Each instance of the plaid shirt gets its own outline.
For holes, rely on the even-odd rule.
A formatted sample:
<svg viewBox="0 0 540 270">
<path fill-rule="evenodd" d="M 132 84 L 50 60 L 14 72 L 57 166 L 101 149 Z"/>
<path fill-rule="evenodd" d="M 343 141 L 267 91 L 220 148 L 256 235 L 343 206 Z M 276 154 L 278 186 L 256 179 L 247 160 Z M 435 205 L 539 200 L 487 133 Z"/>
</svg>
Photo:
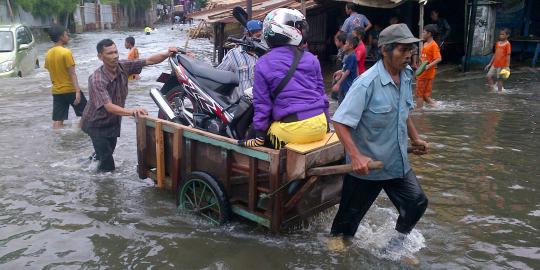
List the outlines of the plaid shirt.
<svg viewBox="0 0 540 270">
<path fill-rule="evenodd" d="M 225 70 L 233 72 L 238 76 L 239 84 L 240 88 L 242 91 L 253 86 L 254 74 L 254 67 L 258 58 L 255 56 L 247 52 L 239 46 L 230 50 L 229 50 L 218 67 L 218 69 Z"/>
<path fill-rule="evenodd" d="M 81 129 L 92 137 L 120 137 L 121 116 L 110 113 L 105 109 L 104 105 L 110 102 L 121 107 L 125 107 L 125 102 L 128 92 L 128 78 L 129 74 L 139 74 L 145 64 L 145 59 L 139 60 L 123 60 L 119 61 L 116 78 L 112 75 L 103 65 L 94 72 L 89 78 L 88 84 L 89 100 L 86 106 L 81 120 L 82 124 Z"/>
</svg>

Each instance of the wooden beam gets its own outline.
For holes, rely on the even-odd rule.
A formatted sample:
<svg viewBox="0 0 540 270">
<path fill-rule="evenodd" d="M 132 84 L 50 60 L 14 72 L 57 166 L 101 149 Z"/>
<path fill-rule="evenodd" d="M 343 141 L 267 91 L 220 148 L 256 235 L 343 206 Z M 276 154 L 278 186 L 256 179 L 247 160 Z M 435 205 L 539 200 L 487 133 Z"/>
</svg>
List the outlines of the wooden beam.
<svg viewBox="0 0 540 270">
<path fill-rule="evenodd" d="M 138 175 L 140 179 L 147 179 L 147 173 L 148 167 L 146 163 L 147 140 L 147 136 L 146 132 L 147 130 L 146 121 L 141 118 L 137 118 L 136 128 L 137 138 L 137 153 L 138 163 L 137 167 Z"/>
<path fill-rule="evenodd" d="M 257 198 L 257 161 L 255 158 L 251 157 L 249 160 L 249 167 L 248 188 L 248 207 L 250 211 L 255 211 L 256 204 Z"/>
<path fill-rule="evenodd" d="M 286 212 L 288 211 L 298 203 L 305 193 L 306 192 L 312 187 L 319 178 L 319 176 L 311 176 L 308 180 L 294 196 L 286 203 L 284 207 L 284 211 Z"/>
<path fill-rule="evenodd" d="M 307 173 L 308 176 L 318 176 L 333 175 L 349 173 L 353 171 L 352 165 L 350 164 L 346 164 L 344 165 L 326 166 L 322 167 L 318 167 L 309 169 Z M 373 161 L 368 163 L 368 168 L 371 170 L 380 169 L 384 168 L 384 164 L 382 162 L 378 161 Z"/>
<path fill-rule="evenodd" d="M 156 122 L 155 131 L 156 158 L 157 180 L 156 178 L 158 188 L 163 188 L 164 186 L 165 167 L 164 156 L 164 144 L 162 126 L 162 122 L 161 120 Z"/>
<path fill-rule="evenodd" d="M 271 212 L 271 232 L 278 233 L 281 227 L 282 215 L 282 203 L 281 205 L 282 195 L 280 190 L 279 192 L 275 193 L 271 200 L 269 209 Z M 280 154 L 271 155 L 273 156 L 270 162 L 270 172 L 269 170 L 270 178 L 270 188 L 271 192 L 275 192 L 280 186 L 283 181 L 281 176 L 279 173 L 280 158 Z"/>
<path fill-rule="evenodd" d="M 173 192 L 178 192 L 179 184 L 181 181 L 180 167 L 182 156 L 182 143 L 181 136 L 182 130 L 179 130 L 173 134 L 172 147 L 172 166 L 171 170 L 172 188 Z"/>
<path fill-rule="evenodd" d="M 198 141 L 237 152 L 243 154 L 263 160 L 268 161 L 270 160 L 270 155 L 264 152 L 259 150 L 265 149 L 261 147 L 257 148 L 249 148 L 236 145 L 238 144 L 233 144 L 232 142 L 236 143 L 237 141 L 230 139 L 224 140 L 216 138 L 220 135 L 210 134 L 198 134 L 194 132 L 185 130 L 184 137 L 197 141 Z"/>
</svg>

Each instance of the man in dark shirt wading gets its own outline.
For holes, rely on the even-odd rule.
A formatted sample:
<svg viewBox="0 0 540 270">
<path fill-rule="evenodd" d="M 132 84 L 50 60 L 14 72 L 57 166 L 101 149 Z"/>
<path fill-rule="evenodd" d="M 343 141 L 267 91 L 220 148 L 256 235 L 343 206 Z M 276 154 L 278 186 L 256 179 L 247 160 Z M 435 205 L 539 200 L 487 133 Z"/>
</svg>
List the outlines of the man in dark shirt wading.
<svg viewBox="0 0 540 270">
<path fill-rule="evenodd" d="M 170 48 L 165 52 L 152 55 L 146 59 L 130 60 L 123 60 L 119 61 L 119 56 L 117 48 L 114 42 L 109 39 L 104 39 L 97 44 L 98 58 L 104 63 L 89 78 L 88 86 L 89 90 L 89 100 L 83 114 L 82 121 L 82 130 L 89 135 L 92 141 L 97 159 L 99 160 L 98 171 L 113 171 L 115 168 L 114 160 L 112 155 L 116 146 L 117 139 L 120 135 L 121 120 L 122 116 L 132 116 L 137 117 L 148 114 L 145 108 L 124 108 L 126 99 L 128 92 L 128 76 L 131 74 L 139 74 L 144 66 L 156 64 L 162 62 L 172 53 L 178 52 L 176 48 Z"/>
</svg>

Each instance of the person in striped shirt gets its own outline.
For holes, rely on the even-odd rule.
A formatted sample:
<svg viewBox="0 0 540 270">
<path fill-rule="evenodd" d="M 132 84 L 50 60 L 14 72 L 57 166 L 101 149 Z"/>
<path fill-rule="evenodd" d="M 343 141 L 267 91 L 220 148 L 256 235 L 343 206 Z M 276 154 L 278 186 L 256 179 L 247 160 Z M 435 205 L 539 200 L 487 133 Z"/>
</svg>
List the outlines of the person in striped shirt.
<svg viewBox="0 0 540 270">
<path fill-rule="evenodd" d="M 245 50 L 242 46 L 237 46 L 236 48 L 229 50 L 217 68 L 223 70 L 234 72 L 238 76 L 240 89 L 243 91 L 253 86 L 254 72 L 254 67 L 258 58 L 256 54 L 253 52 Z M 247 36 L 255 38 L 260 38 L 262 31 L 262 22 L 256 20 L 252 20 L 247 23 Z"/>
</svg>

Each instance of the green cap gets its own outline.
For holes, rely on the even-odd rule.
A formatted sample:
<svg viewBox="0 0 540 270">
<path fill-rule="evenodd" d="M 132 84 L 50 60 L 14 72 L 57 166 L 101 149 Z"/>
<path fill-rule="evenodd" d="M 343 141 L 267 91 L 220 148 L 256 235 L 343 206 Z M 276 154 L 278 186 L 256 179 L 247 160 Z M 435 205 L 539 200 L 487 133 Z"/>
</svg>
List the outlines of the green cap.
<svg viewBox="0 0 540 270">
<path fill-rule="evenodd" d="M 400 23 L 402 24 L 397 24 L 391 25 L 386 28 L 382 30 L 379 36 L 378 43 L 379 47 L 389 44 L 396 43 L 401 43 L 405 44 L 414 43 L 421 41 L 420 39 L 414 37 L 410 30 L 406 24 Z"/>
</svg>

